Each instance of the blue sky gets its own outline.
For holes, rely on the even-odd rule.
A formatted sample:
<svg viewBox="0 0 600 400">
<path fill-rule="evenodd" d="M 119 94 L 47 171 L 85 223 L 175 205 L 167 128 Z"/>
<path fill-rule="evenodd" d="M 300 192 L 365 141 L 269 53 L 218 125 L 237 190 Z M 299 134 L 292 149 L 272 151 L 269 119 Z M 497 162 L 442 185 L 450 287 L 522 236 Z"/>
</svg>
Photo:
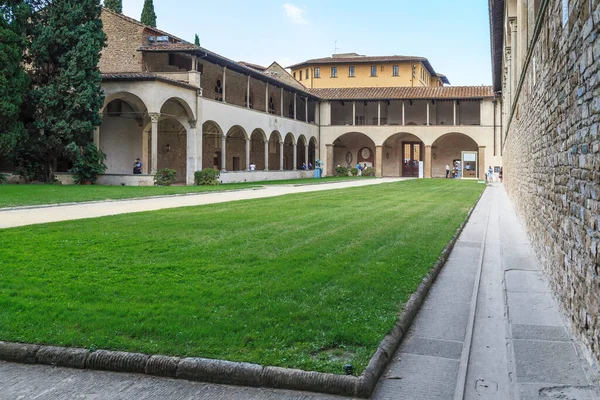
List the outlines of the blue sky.
<svg viewBox="0 0 600 400">
<path fill-rule="evenodd" d="M 447 75 L 452 85 L 490 85 L 491 79 L 488 14 L 487 0 L 446 0 L 412 1 L 402 0 L 356 1 L 304 0 L 264 1 L 232 0 L 210 1 L 186 0 L 154 0 L 158 28 L 189 41 L 198 33 L 203 47 L 237 61 L 245 61 L 267 66 L 274 60 L 285 66 L 312 58 L 329 57 L 334 51 L 336 40 L 338 52 L 354 52 L 367 55 L 410 55 L 427 57 L 436 71 Z M 123 0 L 123 13 L 139 20 L 144 0 Z"/>
</svg>

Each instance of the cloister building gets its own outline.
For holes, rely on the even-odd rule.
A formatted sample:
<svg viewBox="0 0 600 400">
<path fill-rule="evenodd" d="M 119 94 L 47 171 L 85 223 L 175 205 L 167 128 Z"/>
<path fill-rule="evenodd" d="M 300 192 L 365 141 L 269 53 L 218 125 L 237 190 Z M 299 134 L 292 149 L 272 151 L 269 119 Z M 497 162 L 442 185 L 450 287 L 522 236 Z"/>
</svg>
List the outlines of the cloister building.
<svg viewBox="0 0 600 400">
<path fill-rule="evenodd" d="M 108 170 L 97 182 L 104 184 L 150 185 L 154 171 L 167 167 L 177 170 L 179 181 L 192 184 L 194 171 L 206 168 L 219 168 L 222 182 L 230 182 L 311 177 L 313 172 L 301 170 L 302 163 L 313 166 L 318 158 L 324 162 L 324 175 L 332 175 L 336 165 L 353 166 L 358 162 L 374 167 L 376 176 L 419 176 L 419 161 L 423 162 L 422 177 L 441 177 L 445 175 L 445 165 L 459 161 L 465 178 L 481 178 L 488 166 L 501 167 L 500 109 L 489 86 L 462 87 L 441 86 L 448 79 L 436 73 L 426 59 L 412 60 L 427 71 L 429 85 L 327 88 L 307 88 L 277 63 L 264 67 L 232 60 L 105 8 L 101 16 L 108 40 L 100 62 L 106 99 L 102 111 L 103 123 L 94 133 L 94 141 L 107 155 Z M 132 175 L 132 165 L 137 156 L 143 161 L 143 175 Z M 250 171 L 250 164 L 255 165 L 256 171 Z"/>
</svg>

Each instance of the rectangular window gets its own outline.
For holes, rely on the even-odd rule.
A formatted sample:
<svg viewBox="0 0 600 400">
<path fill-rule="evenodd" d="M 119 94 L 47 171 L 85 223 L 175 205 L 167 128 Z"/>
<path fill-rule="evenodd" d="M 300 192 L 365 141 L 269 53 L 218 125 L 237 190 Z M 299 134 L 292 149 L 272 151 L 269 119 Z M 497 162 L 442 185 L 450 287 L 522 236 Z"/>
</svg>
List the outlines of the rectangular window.
<svg viewBox="0 0 600 400">
<path fill-rule="evenodd" d="M 399 76 L 399 67 L 398 65 L 394 65 L 393 68 L 393 76 Z"/>
<path fill-rule="evenodd" d="M 309 69 L 307 68 L 305 72 L 305 79 L 307 79 L 308 81 L 309 77 Z"/>
<path fill-rule="evenodd" d="M 315 67 L 314 70 L 314 78 L 320 78 L 320 67 Z"/>
<path fill-rule="evenodd" d="M 354 66 L 350 66 L 349 69 L 349 77 L 355 77 L 355 68 Z"/>
<path fill-rule="evenodd" d="M 296 79 L 296 72 L 293 72 L 293 78 Z"/>
<path fill-rule="evenodd" d="M 371 77 L 376 77 L 377 75 L 377 67 L 375 66 L 371 66 Z"/>
<path fill-rule="evenodd" d="M 299 80 L 302 81 L 303 77 L 302 79 L 303 75 L 303 71 L 301 69 L 299 72 Z"/>
<path fill-rule="evenodd" d="M 337 78 L 337 67 L 331 67 L 331 77 L 335 78 L 336 76 Z"/>
</svg>

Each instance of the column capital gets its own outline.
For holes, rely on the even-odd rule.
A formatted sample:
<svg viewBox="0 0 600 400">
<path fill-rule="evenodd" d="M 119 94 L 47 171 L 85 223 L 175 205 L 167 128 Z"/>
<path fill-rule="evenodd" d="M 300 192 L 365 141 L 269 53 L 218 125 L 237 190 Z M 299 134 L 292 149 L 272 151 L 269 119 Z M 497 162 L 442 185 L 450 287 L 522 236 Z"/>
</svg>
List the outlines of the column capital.
<svg viewBox="0 0 600 400">
<path fill-rule="evenodd" d="M 326 144 L 326 147 L 333 147 L 336 145 L 332 144 Z"/>
<path fill-rule="evenodd" d="M 508 21 L 511 31 L 516 32 L 517 28 L 517 17 L 510 17 L 509 16 Z"/>
<path fill-rule="evenodd" d="M 251 138 L 247 137 L 245 137 L 245 141 L 248 142 L 250 142 Z"/>
<path fill-rule="evenodd" d="M 197 125 L 197 120 L 190 120 L 188 121 L 191 129 L 195 129 Z"/>
<path fill-rule="evenodd" d="M 226 139 L 227 138 L 227 134 L 223 133 L 222 135 L 221 133 L 221 139 Z"/>
<path fill-rule="evenodd" d="M 511 48 L 512 47 L 509 46 L 505 47 L 505 54 L 507 59 L 510 60 L 511 54 Z"/>
<path fill-rule="evenodd" d="M 150 113 L 148 114 L 150 117 L 152 122 L 158 122 L 160 118 L 161 114 L 159 113 Z"/>
</svg>

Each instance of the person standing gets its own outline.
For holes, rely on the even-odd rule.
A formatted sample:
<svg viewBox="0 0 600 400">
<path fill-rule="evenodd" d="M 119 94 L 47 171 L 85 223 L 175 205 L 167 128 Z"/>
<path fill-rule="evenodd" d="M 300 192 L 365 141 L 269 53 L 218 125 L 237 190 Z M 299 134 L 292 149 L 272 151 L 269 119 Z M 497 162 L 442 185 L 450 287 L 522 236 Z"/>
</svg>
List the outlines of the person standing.
<svg viewBox="0 0 600 400">
<path fill-rule="evenodd" d="M 501 167 L 499 173 L 499 182 L 502 183 L 503 175 L 503 167 Z"/>
<path fill-rule="evenodd" d="M 493 183 L 493 170 L 491 166 L 489 166 L 488 171 L 487 177 L 488 179 L 488 183 Z"/>
<path fill-rule="evenodd" d="M 446 172 L 446 179 L 448 179 L 450 171 L 450 167 L 448 163 L 445 168 Z"/>
</svg>

